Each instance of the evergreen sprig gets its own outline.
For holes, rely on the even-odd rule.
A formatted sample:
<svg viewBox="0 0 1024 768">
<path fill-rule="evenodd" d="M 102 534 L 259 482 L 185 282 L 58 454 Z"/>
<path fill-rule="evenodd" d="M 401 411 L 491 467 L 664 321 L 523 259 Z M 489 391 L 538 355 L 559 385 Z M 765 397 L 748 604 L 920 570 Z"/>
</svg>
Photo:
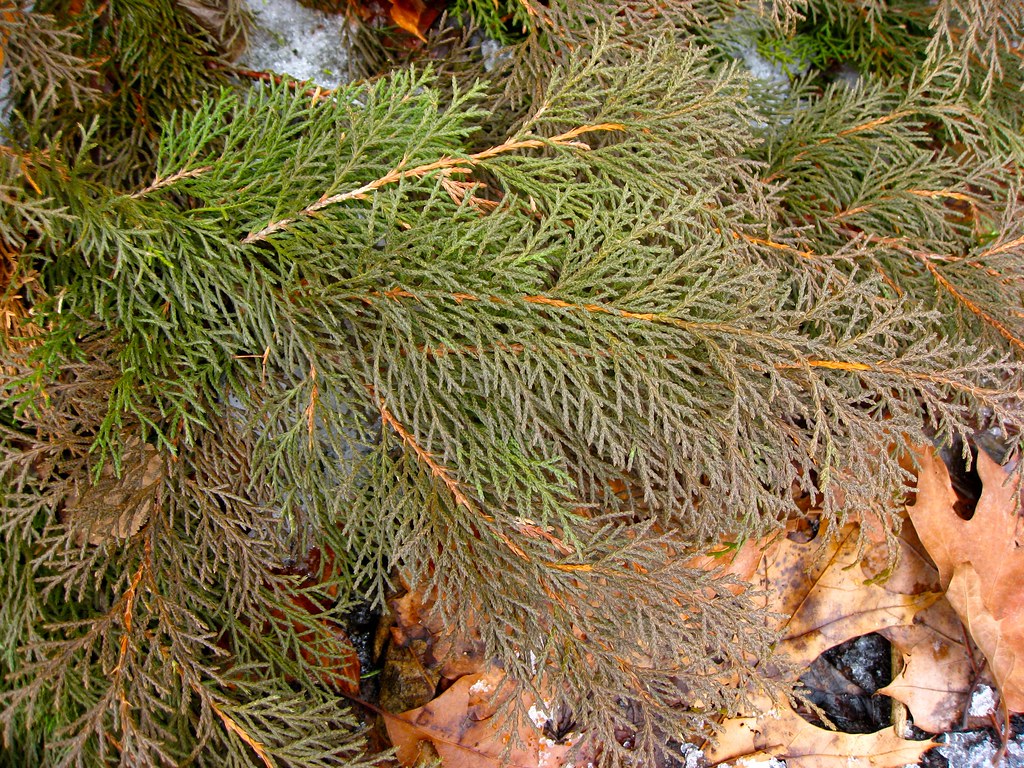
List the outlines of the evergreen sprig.
<svg viewBox="0 0 1024 768">
<path fill-rule="evenodd" d="M 1006 92 L 980 94 L 949 59 L 922 66 L 908 83 L 868 77 L 854 89 L 807 80 L 771 100 L 715 51 L 678 44 L 695 11 L 638 55 L 634 27 L 595 30 L 511 110 L 485 82 L 467 86 L 415 67 L 325 93 L 284 79 L 241 90 L 192 83 L 130 166 L 111 167 L 102 150 L 114 123 L 87 123 L 72 134 L 29 115 L 3 150 L 5 305 L 18 310 L 4 351 L 0 638 L 0 723 L 7 752 L 44 764 L 357 765 L 370 762 L 344 694 L 354 684 L 337 628 L 354 603 L 384 600 L 396 572 L 433 601 L 450 632 L 475 631 L 515 681 L 571 715 L 606 765 L 651 760 L 669 738 L 697 734 L 759 687 L 774 642 L 749 595 L 692 563 L 696 554 L 772 531 L 797 508 L 793 490 L 813 497 L 830 523 L 874 513 L 891 531 L 907 477 L 899 456 L 912 442 L 963 439 L 980 427 L 1020 428 L 1020 145 Z"/>
</svg>

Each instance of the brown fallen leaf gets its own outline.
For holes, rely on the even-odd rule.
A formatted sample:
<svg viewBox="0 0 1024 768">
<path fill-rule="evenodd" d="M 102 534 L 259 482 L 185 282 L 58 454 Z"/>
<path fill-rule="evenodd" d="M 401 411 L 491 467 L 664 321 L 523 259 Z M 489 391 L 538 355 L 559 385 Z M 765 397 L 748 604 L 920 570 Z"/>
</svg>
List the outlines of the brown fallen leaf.
<svg viewBox="0 0 1024 768">
<path fill-rule="evenodd" d="M 903 739 L 890 729 L 868 734 L 852 734 L 830 731 L 807 722 L 788 703 L 764 700 L 759 708 L 761 714 L 755 717 L 732 718 L 724 722 L 716 744 L 705 749 L 705 755 L 710 767 L 728 761 L 765 759 L 771 757 L 784 759 L 789 768 L 897 768 L 918 762 L 923 754 L 936 744 L 932 741 L 914 741 Z"/>
<path fill-rule="evenodd" d="M 881 632 L 903 656 L 903 668 L 888 685 L 876 692 L 904 703 L 913 716 L 914 725 L 930 733 L 942 733 L 957 725 L 961 720 L 974 682 L 971 657 L 964 643 L 963 629 L 959 618 L 946 599 L 941 599 L 917 615 L 912 625 L 887 628 Z"/>
<path fill-rule="evenodd" d="M 454 680 L 464 675 L 479 672 L 486 666 L 483 642 L 475 628 L 464 624 L 459 632 L 449 630 L 435 608 L 433 598 L 407 587 L 405 594 L 387 601 L 395 619 L 390 631 L 392 643 L 415 651 L 420 663 L 443 679 Z"/>
<path fill-rule="evenodd" d="M 915 727 L 933 733 L 942 733 L 960 723 L 976 676 L 973 651 L 964 644 L 969 641 L 959 618 L 944 596 L 916 615 L 912 623 L 884 628 L 879 631 L 902 657 L 901 667 L 891 682 L 877 692 L 903 703 L 912 715 Z M 899 553 L 897 564 L 884 583 L 886 589 L 910 594 L 942 591 L 938 572 L 909 520 L 905 520 L 897 538 Z M 887 568 L 887 554 L 879 548 L 873 548 L 865 553 L 865 567 L 868 572 L 883 573 Z"/>
<path fill-rule="evenodd" d="M 1024 614 L 1018 609 L 1002 610 L 999 603 L 990 609 L 989 587 L 969 562 L 956 567 L 947 592 L 947 599 L 960 616 L 972 638 L 984 655 L 999 689 L 1004 703 L 1009 710 L 1016 712 L 1024 711 Z M 1015 585 L 1019 590 L 1022 584 L 1018 580 Z"/>
<path fill-rule="evenodd" d="M 941 595 L 935 592 L 908 594 L 891 590 L 875 582 L 864 568 L 861 556 L 859 529 L 856 524 L 849 524 L 823 546 L 818 540 L 803 543 L 784 538 L 766 552 L 760 570 L 761 586 L 773 595 L 768 609 L 784 617 L 781 627 L 783 638 L 778 648 L 797 666 L 809 664 L 823 652 L 850 639 L 888 627 L 910 624 L 916 614 L 936 601 Z"/>
<path fill-rule="evenodd" d="M 921 453 L 916 503 L 906 508 L 923 544 L 936 564 L 941 585 L 947 589 L 947 597 L 987 660 L 1006 707 L 1011 711 L 1024 712 L 1024 589 L 1024 557 L 1018 512 L 1019 476 L 1012 477 L 983 451 L 978 452 L 977 468 L 984 488 L 972 518 L 964 521 L 954 510 L 956 499 L 946 466 L 929 450 Z"/>
<path fill-rule="evenodd" d="M 443 694 L 424 706 L 401 714 L 386 716 L 385 723 L 400 763 L 404 766 L 415 766 L 423 753 L 424 741 L 433 747 L 445 768 L 554 768 L 562 765 L 571 746 L 558 744 L 544 737 L 543 732 L 529 723 L 524 724 L 514 738 L 503 726 L 503 718 L 494 713 L 510 692 L 503 672 L 494 666 L 482 672 L 461 677 Z"/>
<path fill-rule="evenodd" d="M 391 18 L 399 27 L 425 42 L 424 33 L 430 26 L 440 13 L 439 9 L 432 7 L 422 0 L 392 0 L 390 11 Z"/>
</svg>

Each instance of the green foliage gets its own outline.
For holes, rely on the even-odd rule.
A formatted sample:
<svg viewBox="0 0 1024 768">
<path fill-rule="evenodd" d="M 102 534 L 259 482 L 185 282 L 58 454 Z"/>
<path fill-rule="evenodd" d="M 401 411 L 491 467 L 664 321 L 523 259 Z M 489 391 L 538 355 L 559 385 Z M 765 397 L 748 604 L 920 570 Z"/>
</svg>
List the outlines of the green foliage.
<svg viewBox="0 0 1024 768">
<path fill-rule="evenodd" d="M 12 39 L 23 39 L 37 54 L 31 61 L 42 60 L 57 41 L 63 57 L 49 62 L 45 68 L 22 64 L 37 78 L 44 75 L 48 82 L 71 92 L 72 99 L 51 97 L 36 104 L 47 89 L 16 87 L 18 109 L 31 112 L 35 125 L 45 125 L 49 137 L 63 136 L 62 152 L 70 155 L 80 151 L 79 126 L 87 126 L 91 134 L 90 159 L 95 168 L 95 177 L 109 185 L 131 187 L 150 177 L 161 123 L 177 109 L 189 107 L 225 81 L 218 65 L 218 44 L 230 44 L 229 40 L 216 40 L 195 15 L 183 12 L 175 0 L 41 0 L 30 14 L 17 13 Z M 48 40 L 33 29 L 45 30 L 53 15 L 68 21 L 59 34 L 61 40 Z M 237 30 L 240 0 L 226 1 L 227 13 L 221 31 Z M 84 100 L 77 91 L 86 91 L 91 98 Z"/>
<path fill-rule="evenodd" d="M 730 4 L 662 8 L 653 18 L 639 5 L 538 3 L 516 51 L 516 76 L 495 86 L 473 80 L 473 62 L 401 70 L 324 94 L 287 80 L 234 86 L 210 67 L 216 39 L 172 3 L 111 3 L 82 10 L 70 31 L 38 12 L 14 14 L 4 47 L 59 51 L 50 69 L 25 64 L 13 84 L 21 114 L 2 149 L 4 320 L 0 534 L 0 760 L 54 765 L 357 765 L 372 763 L 337 678 L 345 649 L 332 628 L 355 603 L 383 600 L 395 572 L 430 596 L 453 634 L 473 626 L 513 678 L 572 716 L 605 765 L 650 761 L 669 739 L 702 733 L 713 716 L 741 708 L 774 644 L 748 594 L 732 595 L 729 579 L 691 566 L 692 557 L 722 543 L 773 532 L 796 508 L 793 490 L 817 500 L 829 521 L 871 512 L 893 527 L 907 478 L 898 457 L 911 442 L 963 439 L 982 426 L 1019 434 L 1023 344 L 1019 70 L 946 55 L 923 34 L 909 65 L 865 73 L 857 86 L 828 85 L 812 73 L 781 94 L 758 87 L 718 49 L 683 43 L 698 27 L 709 41 Z M 796 33 L 826 39 L 824 9 Z M 181 50 L 140 42 L 155 33 Z M 309 555 L 334 552 L 330 568 Z"/>
</svg>

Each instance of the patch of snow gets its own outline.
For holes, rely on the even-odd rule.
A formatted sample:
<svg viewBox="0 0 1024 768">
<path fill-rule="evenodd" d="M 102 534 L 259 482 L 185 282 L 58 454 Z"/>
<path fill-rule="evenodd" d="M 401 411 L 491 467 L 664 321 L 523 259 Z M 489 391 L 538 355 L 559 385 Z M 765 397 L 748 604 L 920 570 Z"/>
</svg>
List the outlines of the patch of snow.
<svg viewBox="0 0 1024 768">
<path fill-rule="evenodd" d="M 693 744 L 687 743 L 682 743 L 680 749 L 684 768 L 702 768 L 705 763 L 705 756 L 703 750 Z"/>
<path fill-rule="evenodd" d="M 720 763 L 716 764 L 716 768 L 787 768 L 787 764 L 784 760 L 774 757 L 761 758 L 755 757 L 741 757 L 734 764 L 730 763 Z"/>
<path fill-rule="evenodd" d="M 841 660 L 841 668 L 851 681 L 855 683 L 868 693 L 874 693 L 880 686 L 890 682 L 880 678 L 879 660 L 881 655 L 888 657 L 890 653 L 889 644 L 876 634 L 861 635 L 828 653 L 837 653 L 836 660 Z"/>
<path fill-rule="evenodd" d="M 499 41 L 487 37 L 481 44 L 480 49 L 484 68 L 486 72 L 491 72 L 512 58 L 512 51 L 502 45 Z"/>
<path fill-rule="evenodd" d="M 950 732 L 944 736 L 946 743 L 941 744 L 934 749 L 946 760 L 951 768 L 1022 768 L 1024 764 L 1024 746 L 1021 735 L 1017 736 L 1008 743 L 1006 752 L 1001 763 L 995 763 L 994 759 L 999 748 L 997 739 L 989 732 L 983 731 Z"/>
<path fill-rule="evenodd" d="M 738 48 L 734 53 L 741 59 L 754 77 L 767 85 L 779 87 L 783 91 L 788 90 L 790 79 L 784 68 L 781 64 L 772 62 L 758 52 L 754 45 L 750 44 Z"/>
<path fill-rule="evenodd" d="M 754 758 L 740 758 L 736 763 L 736 768 L 787 768 L 787 764 L 783 761 L 775 757 L 771 757 L 765 760 Z"/>
<path fill-rule="evenodd" d="M 469 689 L 469 694 L 488 694 L 495 688 L 487 678 L 481 678 L 471 685 Z"/>
<path fill-rule="evenodd" d="M 550 721 L 551 717 L 549 713 L 535 704 L 532 704 L 528 712 L 528 715 L 536 727 L 541 728 Z"/>
<path fill-rule="evenodd" d="M 9 98 L 11 83 L 10 71 L 4 67 L 0 80 L 0 130 L 8 126 L 10 106 Z"/>
<path fill-rule="evenodd" d="M 344 82 L 348 53 L 344 44 L 346 23 L 343 14 L 329 14 L 302 6 L 295 0 L 246 0 L 255 20 L 255 27 L 250 36 L 249 46 L 239 61 L 243 66 L 258 70 L 286 74 L 299 80 L 312 81 L 327 88 L 335 88 Z"/>
<path fill-rule="evenodd" d="M 975 690 L 971 699 L 968 711 L 969 715 L 975 717 L 984 717 L 995 712 L 997 704 L 997 695 L 995 691 L 992 687 L 985 685 L 980 685 Z"/>
<path fill-rule="evenodd" d="M 543 737 L 539 739 L 538 760 L 538 768 L 571 768 L 571 764 L 563 764 L 562 759 L 561 750 L 557 748 L 558 746 L 554 740 Z"/>
</svg>

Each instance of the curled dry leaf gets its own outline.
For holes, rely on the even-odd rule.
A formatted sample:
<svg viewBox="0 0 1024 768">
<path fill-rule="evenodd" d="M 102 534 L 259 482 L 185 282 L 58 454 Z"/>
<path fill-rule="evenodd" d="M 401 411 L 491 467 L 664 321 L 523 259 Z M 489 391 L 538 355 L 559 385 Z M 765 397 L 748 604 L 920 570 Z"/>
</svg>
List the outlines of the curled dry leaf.
<svg viewBox="0 0 1024 768">
<path fill-rule="evenodd" d="M 938 568 L 940 582 L 947 591 L 947 597 L 987 660 L 1007 708 L 1016 712 L 1024 712 L 1024 589 L 1024 550 L 1021 546 L 1019 507 L 1019 476 L 1012 476 L 982 451 L 978 455 L 977 469 L 982 481 L 983 491 L 971 520 L 963 520 L 954 509 L 956 498 L 946 466 L 930 450 L 919 455 L 920 468 L 916 503 L 907 509 L 922 542 Z"/>
<path fill-rule="evenodd" d="M 392 712 L 418 708 L 433 699 L 440 683 L 482 671 L 486 666 L 483 643 L 469 620 L 465 619 L 458 629 L 447 627 L 434 607 L 432 599 L 403 582 L 406 592 L 388 600 L 391 622 L 388 628 L 388 639 L 381 676 L 380 699 L 382 706 Z"/>
<path fill-rule="evenodd" d="M 771 591 L 773 597 L 768 609 L 783 616 L 783 639 L 778 649 L 797 665 L 808 665 L 824 651 L 853 638 L 889 627 L 910 624 L 917 613 L 934 603 L 941 595 L 934 592 L 907 594 L 889 589 L 873 580 L 872 575 L 864 570 L 858 525 L 850 523 L 824 545 L 817 540 L 805 543 L 783 538 L 766 552 L 760 570 L 761 587 Z"/>
<path fill-rule="evenodd" d="M 877 692 L 903 703 L 913 716 L 914 726 L 932 733 L 942 733 L 958 725 L 962 720 L 976 675 L 973 652 L 965 643 L 970 643 L 959 617 L 944 597 L 916 615 L 912 624 L 884 628 L 880 632 L 902 657 L 902 667 L 891 682 Z M 938 571 L 928 556 L 913 526 L 907 520 L 899 535 L 900 554 L 898 565 L 886 583 L 886 588 L 902 592 L 941 591 Z"/>
<path fill-rule="evenodd" d="M 424 33 L 441 12 L 434 4 L 429 4 L 421 0 L 392 0 L 390 11 L 391 18 L 399 27 L 420 39 L 425 41 Z"/>
<path fill-rule="evenodd" d="M 447 627 L 434 607 L 432 598 L 410 588 L 404 594 L 388 601 L 395 620 L 390 630 L 392 644 L 415 651 L 421 664 L 445 680 L 454 680 L 464 675 L 479 672 L 486 666 L 483 643 L 476 628 L 465 623 L 456 632 L 453 628 Z"/>
<path fill-rule="evenodd" d="M 877 692 L 902 702 L 912 714 L 915 727 L 933 733 L 942 733 L 956 726 L 961 720 L 974 682 L 971 657 L 965 645 L 961 623 L 954 610 L 944 598 L 917 615 L 912 625 L 887 628 L 881 632 L 903 656 L 903 668 L 890 683 Z"/>
<path fill-rule="evenodd" d="M 755 717 L 733 718 L 724 722 L 716 745 L 705 750 L 707 761 L 713 766 L 729 761 L 764 759 L 770 756 L 785 759 L 789 768 L 897 768 L 918 762 L 923 754 L 935 745 L 933 741 L 914 741 L 903 739 L 890 729 L 868 734 L 853 734 L 831 731 L 813 725 L 804 719 L 786 702 L 775 702 L 765 699 L 759 708 L 761 714 Z"/>
<path fill-rule="evenodd" d="M 563 765 L 571 746 L 557 744 L 545 737 L 540 729 L 526 721 L 515 735 L 508 732 L 504 718 L 494 713 L 511 693 L 511 687 L 505 681 L 504 672 L 491 666 L 485 671 L 460 678 L 441 696 L 424 706 L 399 715 L 386 715 L 385 722 L 399 761 L 404 766 L 415 766 L 422 756 L 436 751 L 444 768 L 552 768 Z"/>
<path fill-rule="evenodd" d="M 902 657 L 902 665 L 892 681 L 877 692 L 903 703 L 912 715 L 916 727 L 932 733 L 942 733 L 959 724 L 962 719 L 976 673 L 972 652 L 964 643 L 968 641 L 958 615 L 944 597 L 917 614 L 911 624 L 886 627 L 879 631 Z M 884 583 L 886 589 L 909 594 L 942 591 L 937 570 L 927 554 L 913 526 L 907 519 L 902 526 L 897 540 L 899 551 L 898 563 Z M 865 567 L 880 574 L 887 569 L 887 554 L 878 548 L 866 552 Z"/>
</svg>

